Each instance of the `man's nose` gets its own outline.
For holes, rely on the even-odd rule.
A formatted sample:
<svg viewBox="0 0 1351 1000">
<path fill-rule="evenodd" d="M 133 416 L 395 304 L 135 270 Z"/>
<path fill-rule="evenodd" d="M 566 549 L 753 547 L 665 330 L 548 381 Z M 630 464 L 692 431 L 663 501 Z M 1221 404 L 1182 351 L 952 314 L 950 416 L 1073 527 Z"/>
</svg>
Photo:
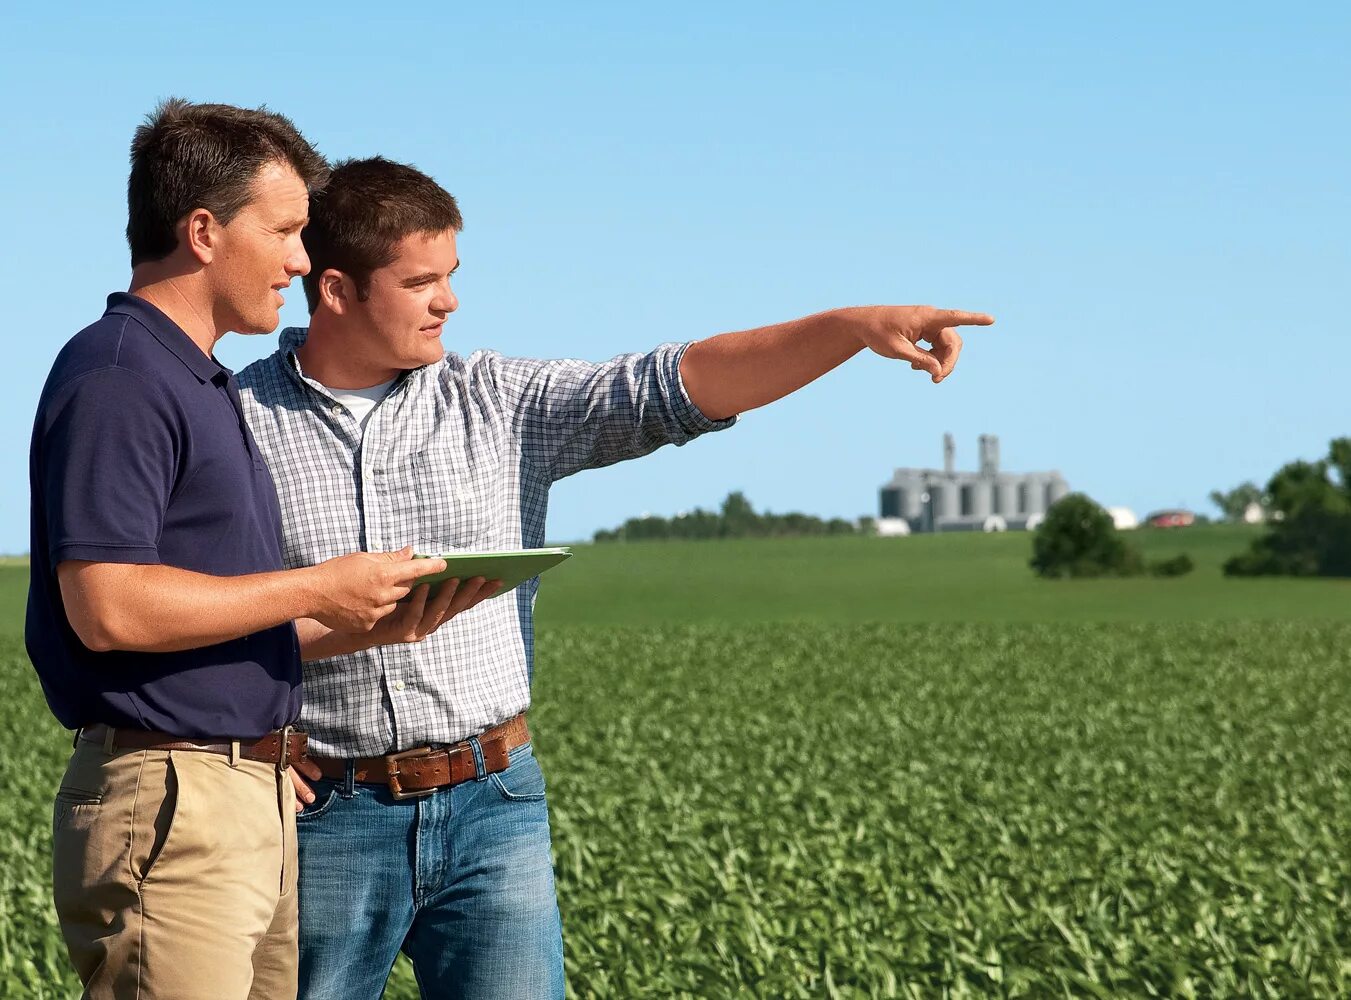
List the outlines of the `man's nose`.
<svg viewBox="0 0 1351 1000">
<path fill-rule="evenodd" d="M 301 243 L 289 255 L 284 266 L 289 276 L 304 276 L 311 270 L 310 258 Z"/>
<path fill-rule="evenodd" d="M 431 308 L 438 312 L 452 313 L 458 308 L 458 299 L 447 282 L 438 289 L 438 293 L 431 304 Z"/>
</svg>

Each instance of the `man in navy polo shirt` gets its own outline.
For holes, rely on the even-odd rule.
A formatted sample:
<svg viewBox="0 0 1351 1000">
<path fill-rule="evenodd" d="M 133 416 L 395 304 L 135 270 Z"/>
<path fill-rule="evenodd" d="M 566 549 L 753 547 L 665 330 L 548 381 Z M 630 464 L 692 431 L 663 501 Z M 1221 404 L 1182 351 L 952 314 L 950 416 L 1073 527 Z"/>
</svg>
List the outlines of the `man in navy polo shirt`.
<svg viewBox="0 0 1351 1000">
<path fill-rule="evenodd" d="M 413 564 L 409 554 L 353 554 L 282 572 L 280 513 L 271 476 L 244 421 L 235 377 L 211 356 L 225 332 L 264 333 L 276 328 L 282 289 L 310 266 L 299 235 L 307 220 L 309 191 L 326 180 L 327 165 L 286 118 L 266 111 L 168 101 L 138 131 L 132 146 L 128 235 L 134 268 L 130 293 L 111 295 L 105 315 L 62 348 L 41 396 L 32 439 L 32 575 L 25 634 L 52 712 L 78 735 L 54 810 L 54 896 L 65 942 L 89 997 L 188 1000 L 292 997 L 296 992 L 295 789 L 286 767 L 303 751 L 304 738 L 289 731 L 300 707 L 300 653 L 293 618 L 311 618 L 305 634 L 320 641 L 320 652 L 417 639 L 471 603 L 430 600 L 421 586 L 406 609 L 395 609 L 419 575 L 445 568 L 440 561 Z"/>
</svg>

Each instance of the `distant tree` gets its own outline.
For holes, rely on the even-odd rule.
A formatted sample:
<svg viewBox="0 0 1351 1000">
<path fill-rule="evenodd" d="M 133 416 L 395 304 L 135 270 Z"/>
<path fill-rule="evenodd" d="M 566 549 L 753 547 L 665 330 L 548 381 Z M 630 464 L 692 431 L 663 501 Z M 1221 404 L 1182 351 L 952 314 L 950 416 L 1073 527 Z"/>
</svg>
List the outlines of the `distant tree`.
<svg viewBox="0 0 1351 1000">
<path fill-rule="evenodd" d="M 1262 489 L 1249 480 L 1228 491 L 1215 490 L 1210 493 L 1210 499 L 1221 512 L 1224 519 L 1230 521 L 1243 521 L 1245 513 L 1251 504 L 1256 504 L 1265 509 L 1269 506 L 1270 498 Z"/>
<path fill-rule="evenodd" d="M 1047 578 L 1126 576 L 1139 573 L 1143 569 L 1140 554 L 1125 542 L 1115 527 L 1111 515 L 1084 494 L 1072 493 L 1062 498 L 1050 508 L 1034 536 L 1031 566 L 1038 575 Z"/>
<path fill-rule="evenodd" d="M 1181 576 L 1191 572 L 1194 568 L 1194 563 L 1188 554 L 1182 553 L 1172 558 L 1151 562 L 1147 568 L 1152 575 L 1163 577 L 1172 577 Z"/>
<path fill-rule="evenodd" d="M 759 517 L 744 494 L 738 490 L 729 494 L 722 503 L 721 513 L 725 534 L 732 537 L 741 537 L 763 533 L 763 526 Z"/>
<path fill-rule="evenodd" d="M 1228 560 L 1223 569 L 1227 575 L 1351 576 L 1351 437 L 1332 440 L 1327 458 L 1318 462 L 1294 461 L 1280 468 L 1266 487 L 1273 516 L 1267 533 L 1253 543 L 1249 550 Z"/>
</svg>

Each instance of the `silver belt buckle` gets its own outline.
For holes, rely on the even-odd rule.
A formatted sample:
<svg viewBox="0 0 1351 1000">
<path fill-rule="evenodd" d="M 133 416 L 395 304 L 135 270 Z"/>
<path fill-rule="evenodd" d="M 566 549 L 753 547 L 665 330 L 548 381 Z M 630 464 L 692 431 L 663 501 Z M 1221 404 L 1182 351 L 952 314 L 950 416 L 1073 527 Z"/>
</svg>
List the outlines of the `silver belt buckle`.
<svg viewBox="0 0 1351 1000">
<path fill-rule="evenodd" d="M 280 741 L 279 756 L 277 766 L 278 771 L 284 771 L 289 764 L 289 741 L 292 730 L 291 725 L 284 725 L 280 732 Z"/>
</svg>

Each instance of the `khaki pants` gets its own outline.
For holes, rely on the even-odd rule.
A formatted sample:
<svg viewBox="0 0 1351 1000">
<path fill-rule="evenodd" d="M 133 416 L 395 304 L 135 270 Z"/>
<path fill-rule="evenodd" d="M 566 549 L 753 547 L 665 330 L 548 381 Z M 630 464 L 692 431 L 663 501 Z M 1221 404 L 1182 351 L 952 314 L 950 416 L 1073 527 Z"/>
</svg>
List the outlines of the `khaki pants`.
<svg viewBox="0 0 1351 1000">
<path fill-rule="evenodd" d="M 56 798 L 53 829 L 54 900 L 66 946 L 89 1000 L 293 1000 L 297 990 L 297 919 L 294 790 L 287 775 L 270 764 L 193 751 L 113 750 L 81 740 L 77 745 Z"/>
</svg>

